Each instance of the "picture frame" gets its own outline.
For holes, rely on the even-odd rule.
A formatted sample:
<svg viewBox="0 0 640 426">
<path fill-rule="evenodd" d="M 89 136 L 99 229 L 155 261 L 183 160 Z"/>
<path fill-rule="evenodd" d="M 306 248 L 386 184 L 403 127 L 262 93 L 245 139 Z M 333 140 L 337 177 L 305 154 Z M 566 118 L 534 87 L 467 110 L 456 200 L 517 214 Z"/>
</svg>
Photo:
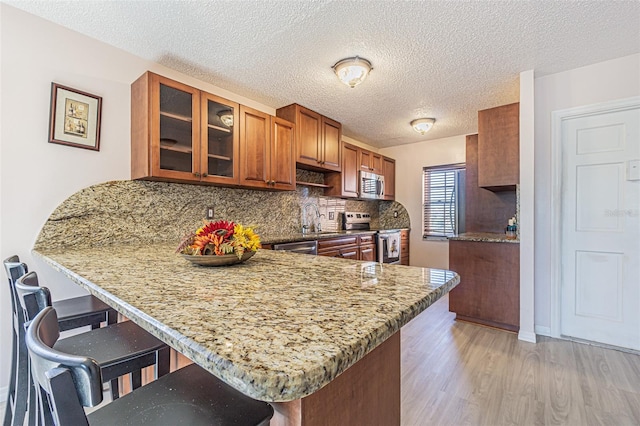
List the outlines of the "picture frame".
<svg viewBox="0 0 640 426">
<path fill-rule="evenodd" d="M 52 82 L 51 91 L 51 97 L 49 131 L 49 143 L 53 143 L 98 151 L 100 147 L 100 131 L 102 98 L 98 96 Z"/>
</svg>

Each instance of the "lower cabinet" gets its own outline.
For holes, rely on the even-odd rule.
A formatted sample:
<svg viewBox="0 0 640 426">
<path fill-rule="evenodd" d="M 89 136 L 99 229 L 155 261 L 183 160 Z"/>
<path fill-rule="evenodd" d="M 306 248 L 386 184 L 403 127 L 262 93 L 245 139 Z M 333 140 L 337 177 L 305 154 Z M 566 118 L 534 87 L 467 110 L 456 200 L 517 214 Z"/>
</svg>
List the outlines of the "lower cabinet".
<svg viewBox="0 0 640 426">
<path fill-rule="evenodd" d="M 410 251 L 409 240 L 410 230 L 401 230 L 401 249 L 400 264 L 409 266 L 409 257 Z"/>
<path fill-rule="evenodd" d="M 449 269 L 456 272 L 460 275 L 460 284 L 449 293 L 449 311 L 457 313 L 455 318 L 513 331 L 519 331 L 519 311 L 520 307 L 519 286 L 519 243 L 504 243 L 449 240 Z"/>
<path fill-rule="evenodd" d="M 373 235 L 366 234 L 364 235 L 352 235 L 318 240 L 318 255 L 322 256 L 337 257 L 355 260 L 360 260 L 375 261 L 376 255 L 375 243 Z"/>
<path fill-rule="evenodd" d="M 359 259 L 363 261 L 376 261 L 376 247 L 375 242 L 374 235 L 360 235 L 360 245 L 359 247 L 360 251 L 360 255 Z"/>
<path fill-rule="evenodd" d="M 338 257 L 351 259 L 355 260 L 359 259 L 359 236 L 346 236 L 344 237 L 339 237 L 335 238 L 318 240 L 318 255 L 332 257 Z"/>
</svg>

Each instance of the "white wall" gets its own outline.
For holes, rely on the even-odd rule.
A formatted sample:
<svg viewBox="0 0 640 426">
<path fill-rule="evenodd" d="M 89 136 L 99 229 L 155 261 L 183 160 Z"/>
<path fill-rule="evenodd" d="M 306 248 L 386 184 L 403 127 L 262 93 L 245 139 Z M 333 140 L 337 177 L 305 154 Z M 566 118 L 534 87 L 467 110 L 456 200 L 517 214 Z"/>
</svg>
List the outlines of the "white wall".
<svg viewBox="0 0 640 426">
<path fill-rule="evenodd" d="M 61 277 L 49 267 L 34 260 L 29 253 L 39 231 L 51 212 L 66 198 L 80 189 L 100 182 L 130 178 L 130 84 L 147 69 L 274 115 L 274 109 L 178 73 L 4 4 L 0 4 L 1 100 L 0 142 L 2 151 L 0 173 L 0 255 L 3 260 L 15 253 L 34 270 L 52 291 L 55 300 L 82 294 L 83 290 Z M 52 81 L 103 97 L 101 140 L 99 152 L 48 143 L 48 121 L 50 98 L 50 88 Z M 8 289 L 3 285 L 0 295 L 0 398 L 7 397 L 3 389 L 8 383 L 11 341 L 9 314 L 11 310 Z"/>
<path fill-rule="evenodd" d="M 551 172 L 550 167 L 552 151 L 551 142 L 551 115 L 553 111 L 631 97 L 640 95 L 640 54 L 633 55 L 535 79 L 535 301 L 535 315 L 536 333 L 549 335 L 551 324 L 551 249 L 552 243 L 558 236 L 552 233 L 551 218 L 551 203 L 559 200 L 558 195 L 551 192 Z"/>
<path fill-rule="evenodd" d="M 396 200 L 405 206 L 409 214 L 411 223 L 410 250 L 410 265 L 415 266 L 428 267 L 448 269 L 448 241 L 426 241 L 422 239 L 422 175 L 423 167 L 447 164 L 464 163 L 466 152 L 466 135 L 452 137 L 380 149 L 380 154 L 396 159 Z"/>
</svg>

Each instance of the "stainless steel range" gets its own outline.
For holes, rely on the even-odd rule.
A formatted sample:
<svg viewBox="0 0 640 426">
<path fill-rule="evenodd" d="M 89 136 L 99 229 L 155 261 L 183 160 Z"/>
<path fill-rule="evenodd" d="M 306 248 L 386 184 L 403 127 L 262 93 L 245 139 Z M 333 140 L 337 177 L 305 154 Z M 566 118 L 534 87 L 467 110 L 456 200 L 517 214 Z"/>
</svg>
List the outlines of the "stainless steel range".
<svg viewBox="0 0 640 426">
<path fill-rule="evenodd" d="M 371 217 L 369 213 L 363 212 L 345 212 L 343 219 L 343 230 L 369 230 L 370 228 Z"/>
<path fill-rule="evenodd" d="M 399 230 L 379 230 L 376 235 L 377 260 L 381 263 L 399 264 L 401 255 L 401 242 Z M 363 212 L 345 212 L 343 220 L 343 230 L 370 230 L 371 217 L 369 213 Z"/>
</svg>

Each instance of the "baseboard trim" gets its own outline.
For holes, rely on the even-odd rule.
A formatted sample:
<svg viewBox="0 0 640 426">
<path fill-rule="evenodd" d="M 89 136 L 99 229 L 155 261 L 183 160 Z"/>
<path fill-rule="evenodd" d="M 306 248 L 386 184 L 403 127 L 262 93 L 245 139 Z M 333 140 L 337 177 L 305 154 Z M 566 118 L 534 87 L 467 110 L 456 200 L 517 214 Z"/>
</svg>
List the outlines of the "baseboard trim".
<svg viewBox="0 0 640 426">
<path fill-rule="evenodd" d="M 536 337 L 536 333 L 524 331 L 520 330 L 518 334 L 518 340 L 524 341 L 532 343 L 537 343 Z"/>
<path fill-rule="evenodd" d="M 553 337 L 551 335 L 551 327 L 541 326 L 536 325 L 535 328 L 535 332 L 537 335 L 541 335 L 549 337 Z"/>
<path fill-rule="evenodd" d="M 2 386 L 4 387 L 0 387 L 0 403 L 2 403 L 6 402 L 8 393 L 8 386 Z"/>
</svg>

